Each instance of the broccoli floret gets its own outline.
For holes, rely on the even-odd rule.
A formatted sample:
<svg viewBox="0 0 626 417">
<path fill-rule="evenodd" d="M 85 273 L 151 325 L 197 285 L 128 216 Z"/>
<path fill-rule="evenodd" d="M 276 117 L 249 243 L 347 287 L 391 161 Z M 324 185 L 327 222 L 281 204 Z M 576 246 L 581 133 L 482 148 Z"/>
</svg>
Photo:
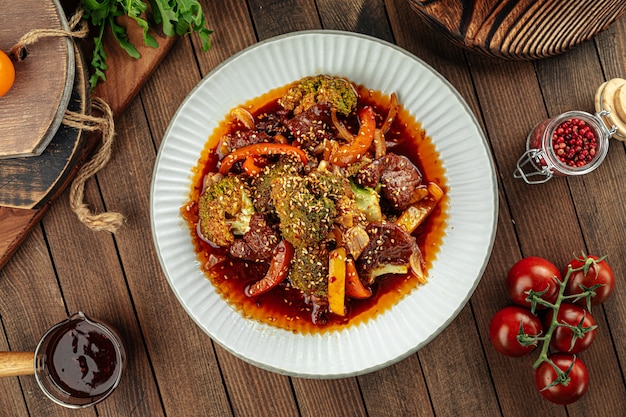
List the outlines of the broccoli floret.
<svg viewBox="0 0 626 417">
<path fill-rule="evenodd" d="M 321 245 L 314 247 L 307 247 L 303 246 L 294 248 L 294 255 L 291 262 L 291 266 L 288 278 L 292 285 L 301 291 L 305 294 L 315 296 L 322 299 L 327 297 L 328 291 L 327 274 L 328 276 L 328 261 L 329 253 L 325 245 Z"/>
<path fill-rule="evenodd" d="M 356 108 L 357 100 L 357 95 L 354 86 L 346 79 L 324 75 L 308 77 L 303 78 L 298 84 L 288 90 L 288 91 L 278 102 L 287 110 L 293 110 L 294 114 L 298 114 L 318 103 L 327 103 L 339 113 L 347 116 Z"/>
<path fill-rule="evenodd" d="M 319 168 L 308 173 L 309 187 L 316 195 L 327 196 L 335 201 L 339 197 L 344 196 L 349 188 L 349 184 L 343 176 L 336 174 L 334 174 L 325 168 Z"/>
<path fill-rule="evenodd" d="M 271 197 L 280 221 L 280 228 L 282 236 L 295 246 L 312 246 L 324 241 L 335 223 L 344 226 L 349 227 L 364 220 L 364 216 L 353 201 L 349 183 L 346 179 L 325 169 L 315 169 L 305 176 L 295 174 L 283 175 L 271 182 Z"/>
<path fill-rule="evenodd" d="M 357 205 L 365 214 L 368 222 L 377 221 L 382 221 L 383 219 L 380 203 L 380 197 L 376 190 L 368 187 L 362 187 L 351 181 L 350 184 L 352 190 L 354 194 L 354 199 Z"/>
<path fill-rule="evenodd" d="M 198 204 L 198 211 L 200 222 L 200 231 L 205 238 L 217 245 L 223 247 L 228 246 L 234 242 L 234 235 L 242 235 L 249 230 L 250 220 L 255 211 L 250 194 L 245 183 L 236 176 L 222 176 L 218 174 L 212 179 L 204 192 L 200 197 Z"/>
<path fill-rule="evenodd" d="M 274 164 L 267 167 L 262 175 L 257 176 L 253 188 L 253 201 L 256 210 L 263 213 L 271 213 L 275 211 L 274 205 L 271 196 L 271 184 L 275 179 L 291 175 L 296 175 L 298 171 L 298 167 L 294 165 L 291 159 L 286 158 L 280 160 Z"/>
<path fill-rule="evenodd" d="M 309 246 L 314 246 L 322 242 L 327 236 L 332 226 L 336 213 L 335 203 L 328 195 L 316 194 L 313 190 L 315 182 L 311 176 L 287 175 L 275 179 L 271 184 L 271 196 L 278 216 L 280 220 L 280 230 L 283 238 L 296 247 Z"/>
</svg>

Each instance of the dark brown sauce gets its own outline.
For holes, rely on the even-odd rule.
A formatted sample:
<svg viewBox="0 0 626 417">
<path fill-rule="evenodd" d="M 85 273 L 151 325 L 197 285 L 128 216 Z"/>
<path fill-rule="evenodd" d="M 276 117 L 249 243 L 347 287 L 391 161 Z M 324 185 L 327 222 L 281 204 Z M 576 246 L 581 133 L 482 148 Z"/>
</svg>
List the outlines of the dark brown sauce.
<svg viewBox="0 0 626 417">
<path fill-rule="evenodd" d="M 69 327 L 63 327 L 51 342 L 46 353 L 50 376 L 59 389 L 66 393 L 71 397 L 87 398 L 101 395 L 109 391 L 115 386 L 121 366 L 114 343 L 101 329 L 86 321 L 77 320 L 70 323 Z"/>
<path fill-rule="evenodd" d="M 197 256 L 205 272 L 219 294 L 246 317 L 297 333 L 319 333 L 365 322 L 392 307 L 402 298 L 420 285 L 413 275 L 391 275 L 377 281 L 372 288 L 373 296 L 363 300 L 352 299 L 347 302 L 347 314 L 343 317 L 330 314 L 328 324 L 312 324 L 310 308 L 304 301 L 300 291 L 287 285 L 282 285 L 256 298 L 250 298 L 245 295 L 246 287 L 264 276 L 267 266 L 230 258 L 223 249 L 217 249 L 202 241 L 195 233 L 198 219 L 196 202 L 200 194 L 202 180 L 206 173 L 216 171 L 217 157 L 213 151 L 219 139 L 235 126 L 228 116 L 218 126 L 209 138 L 200 158 L 192 179 L 193 188 L 189 197 L 190 203 L 181 208 L 181 213 L 189 224 Z M 397 142 L 392 152 L 407 156 L 421 171 L 424 177 L 423 183 L 434 181 L 443 189 L 447 191 L 445 170 L 433 143 L 421 126 L 407 110 L 400 106 L 397 116 L 385 138 Z M 414 233 L 426 263 L 426 274 L 435 259 L 443 238 L 447 213 L 447 198 L 445 195 L 426 222 Z M 250 101 L 242 105 L 254 115 L 277 107 L 276 100 L 288 90 L 289 84 Z M 373 106 L 377 114 L 385 116 L 389 105 L 389 96 L 359 86 L 360 104 Z"/>
</svg>

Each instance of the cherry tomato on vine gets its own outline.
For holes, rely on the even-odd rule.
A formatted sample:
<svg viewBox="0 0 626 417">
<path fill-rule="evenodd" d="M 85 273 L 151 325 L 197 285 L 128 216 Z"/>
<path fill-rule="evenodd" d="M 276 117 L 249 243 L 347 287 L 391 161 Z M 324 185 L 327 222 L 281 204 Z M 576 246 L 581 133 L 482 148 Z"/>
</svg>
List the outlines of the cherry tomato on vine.
<svg viewBox="0 0 626 417">
<path fill-rule="evenodd" d="M 542 362 L 536 370 L 535 375 L 535 380 L 536 386 L 542 396 L 551 402 L 562 405 L 570 404 L 580 399 L 586 392 L 588 388 L 589 378 L 587 369 L 583 362 L 573 354 L 557 353 L 548 356 L 548 359 L 558 367 L 562 372 L 561 377 L 557 377 L 557 373 L 549 361 Z"/>
<path fill-rule="evenodd" d="M 15 71 L 14 66 L 10 58 L 4 52 L 0 50 L 0 97 L 5 95 L 9 91 L 13 85 L 15 80 Z"/>
<path fill-rule="evenodd" d="M 591 313 L 582 307 L 574 304 L 566 303 L 562 303 L 557 314 L 557 323 L 562 324 L 555 328 L 552 334 L 550 345 L 552 348 L 565 353 L 579 353 L 587 349 L 595 339 L 596 335 L 596 322 Z M 545 317 L 544 326 L 548 328 L 553 316 L 553 311 L 549 311 Z"/>
<path fill-rule="evenodd" d="M 584 270 L 573 272 L 570 276 L 566 285 L 565 295 L 572 295 L 579 294 L 585 291 L 581 286 L 585 288 L 592 289 L 596 293 L 591 299 L 591 305 L 598 305 L 604 303 L 610 296 L 614 290 L 615 282 L 613 271 L 605 259 L 599 260 L 598 256 L 589 255 L 588 258 L 593 258 L 596 262 L 589 265 L 587 272 L 586 274 Z M 575 269 L 585 266 L 585 257 L 573 259 L 568 265 Z M 584 306 L 587 305 L 587 300 L 583 298 L 576 301 L 576 303 Z M 563 274 L 567 273 L 568 268 L 565 266 Z"/>
<path fill-rule="evenodd" d="M 490 324 L 489 334 L 491 343 L 498 352 L 506 356 L 517 357 L 526 355 L 533 351 L 536 347 L 536 341 L 531 340 L 543 332 L 543 327 L 539 318 L 531 313 L 529 309 L 524 308 L 517 306 L 508 306 L 498 311 L 494 316 Z M 532 344 L 523 345 L 524 339 L 526 339 Z M 520 336 L 520 321 L 522 328 Z"/>
<path fill-rule="evenodd" d="M 559 290 L 559 282 L 561 279 L 561 273 L 557 267 L 546 259 L 535 256 L 529 256 L 521 259 L 512 266 L 507 275 L 506 282 L 506 286 L 507 292 L 511 300 L 516 304 L 525 307 L 531 307 L 531 302 L 527 300 L 531 291 L 535 293 L 540 294 L 542 299 L 551 303 L 555 302 L 558 296 Z M 545 309 L 546 307 L 540 304 L 536 304 L 535 309 Z"/>
</svg>

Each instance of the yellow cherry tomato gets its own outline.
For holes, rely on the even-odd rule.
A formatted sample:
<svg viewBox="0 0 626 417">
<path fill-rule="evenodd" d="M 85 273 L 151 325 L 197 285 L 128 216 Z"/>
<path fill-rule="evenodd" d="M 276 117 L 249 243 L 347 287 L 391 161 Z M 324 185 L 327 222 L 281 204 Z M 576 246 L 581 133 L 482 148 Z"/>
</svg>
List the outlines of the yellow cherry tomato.
<svg viewBox="0 0 626 417">
<path fill-rule="evenodd" d="M 0 97 L 5 95 L 10 89 L 13 86 L 15 78 L 15 71 L 14 66 L 11 60 L 6 53 L 0 50 Z"/>
</svg>

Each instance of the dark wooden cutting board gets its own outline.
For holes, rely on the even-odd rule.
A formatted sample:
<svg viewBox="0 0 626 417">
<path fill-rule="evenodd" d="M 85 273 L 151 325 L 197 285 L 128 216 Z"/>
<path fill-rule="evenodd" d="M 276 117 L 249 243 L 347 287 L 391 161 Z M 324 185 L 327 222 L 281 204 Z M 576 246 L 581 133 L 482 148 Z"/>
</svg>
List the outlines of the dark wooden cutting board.
<svg viewBox="0 0 626 417">
<path fill-rule="evenodd" d="M 110 33 L 106 36 L 105 47 L 108 57 L 107 63 L 109 67 L 106 72 L 107 81 L 98 85 L 92 95 L 104 99 L 110 106 L 115 116 L 119 115 L 138 92 L 158 64 L 162 60 L 176 40 L 175 38 L 168 38 L 156 31 L 152 34 L 159 43 L 159 48 L 151 48 L 143 45 L 142 30 L 135 25 L 127 24 L 128 37 L 135 45 L 142 56 L 139 60 L 131 58 L 117 46 L 117 42 Z M 61 128 L 53 140 L 73 149 L 67 163 L 62 171 L 54 174 L 59 176 L 53 188 L 30 208 L 9 207 L 0 205 L 0 269 L 4 266 L 21 243 L 38 223 L 50 205 L 65 189 L 99 142 L 99 134 L 68 135 L 68 129 Z M 5 14 L 4 25 L 13 25 L 15 33 L 22 33 L 21 21 L 8 19 Z M 77 2 L 69 0 L 61 2 L 69 14 Z M 35 5 L 30 10 L 36 10 L 40 2 L 34 0 Z M 29 109 L 24 107 L 23 112 L 27 113 Z M 65 134 L 63 138 L 58 137 Z M 29 158 L 39 158 L 35 156 Z"/>
<path fill-rule="evenodd" d="M 414 10 L 423 17 L 426 23 L 445 34 L 457 44 L 466 48 L 489 55 L 509 59 L 534 59 L 543 58 L 559 54 L 591 38 L 606 28 L 626 11 L 626 1 L 606 0 L 420 0 L 409 0 Z"/>
</svg>

